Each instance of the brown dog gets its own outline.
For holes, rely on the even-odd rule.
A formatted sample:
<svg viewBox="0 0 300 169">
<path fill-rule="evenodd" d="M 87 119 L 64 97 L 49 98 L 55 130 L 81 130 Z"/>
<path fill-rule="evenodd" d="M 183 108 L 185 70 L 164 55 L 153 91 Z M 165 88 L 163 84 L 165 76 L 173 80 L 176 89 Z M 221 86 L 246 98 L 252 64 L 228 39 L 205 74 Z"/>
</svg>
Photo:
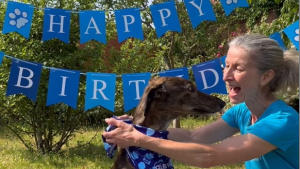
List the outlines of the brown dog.
<svg viewBox="0 0 300 169">
<path fill-rule="evenodd" d="M 135 124 L 146 127 L 151 128 L 158 131 L 166 130 L 171 122 L 176 118 L 182 115 L 192 115 L 211 114 L 219 111 L 225 106 L 225 102 L 218 98 L 213 96 L 202 93 L 197 90 L 195 85 L 191 82 L 178 77 L 161 77 L 157 78 L 152 78 L 149 82 L 148 86 L 145 88 L 144 93 L 133 115 L 133 124 Z M 126 155 L 125 149 L 120 149 L 117 156 L 116 160 L 112 168 L 115 169 L 134 169 Z"/>
</svg>

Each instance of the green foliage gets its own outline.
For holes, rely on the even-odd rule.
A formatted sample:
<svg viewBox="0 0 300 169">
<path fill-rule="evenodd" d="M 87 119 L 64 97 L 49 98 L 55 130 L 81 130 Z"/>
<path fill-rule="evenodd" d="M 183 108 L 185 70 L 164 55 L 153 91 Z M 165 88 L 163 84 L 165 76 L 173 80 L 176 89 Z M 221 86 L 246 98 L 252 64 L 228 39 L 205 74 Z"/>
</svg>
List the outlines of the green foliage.
<svg viewBox="0 0 300 169">
<path fill-rule="evenodd" d="M 23 60 L 42 63 L 49 67 L 78 70 L 82 72 L 100 72 L 122 74 L 129 73 L 148 72 L 155 73 L 164 70 L 182 67 L 188 67 L 225 55 L 228 48 L 227 43 L 237 35 L 249 32 L 259 32 L 266 35 L 279 31 L 298 19 L 299 2 L 292 0 L 269 1 L 265 0 L 250 1 L 250 8 L 236 8 L 227 18 L 219 1 L 213 1 L 213 7 L 217 21 L 204 21 L 193 30 L 183 1 L 176 1 L 176 6 L 182 29 L 182 33 L 168 32 L 161 38 L 157 38 L 147 1 L 141 0 L 116 1 L 78 0 L 39 0 L 24 0 L 20 2 L 32 4 L 36 7 L 29 40 L 16 33 L 0 34 L 0 50 L 9 55 Z M 103 119 L 112 115 L 108 110 L 98 107 L 88 111 L 84 111 L 86 77 L 82 75 L 80 79 L 80 85 L 77 110 L 75 110 L 63 104 L 58 104 L 50 106 L 46 106 L 49 76 L 49 69 L 43 69 L 36 103 L 21 95 L 5 96 L 11 63 L 10 59 L 5 58 L 0 68 L 0 113 L 0 123 L 10 129 L 23 143 L 29 150 L 36 150 L 43 153 L 58 152 L 90 118 L 99 119 L 102 124 Z M 71 22 L 70 43 L 66 44 L 56 39 L 45 42 L 41 42 L 43 30 L 43 22 L 44 12 L 41 8 L 50 7 L 77 11 L 82 10 L 107 10 L 106 17 L 106 32 L 108 43 L 117 40 L 117 36 L 113 10 L 134 7 L 142 8 L 141 12 L 145 41 L 132 39 L 122 42 L 122 46 L 116 46 L 104 45 L 95 41 L 91 41 L 83 45 L 79 45 L 79 14 L 71 14 Z M 115 115 L 125 114 L 123 108 L 123 97 L 122 80 L 119 76 L 117 80 Z M 4 23 L 6 4 L 2 3 L 0 7 L 0 23 Z M 271 10 L 278 14 L 278 18 L 269 23 L 266 22 Z M 283 35 L 284 40 L 288 46 L 291 46 L 287 38 Z M 152 3 L 164 2 L 169 0 L 156 0 Z M 190 73 L 191 80 L 194 80 L 192 71 Z M 126 113 L 133 113 L 133 109 Z M 227 96 L 219 96 L 225 99 Z M 1 30 L 3 25 L 0 25 Z"/>
<path fill-rule="evenodd" d="M 88 129 L 84 128 L 79 131 L 84 134 L 76 134 L 72 140 L 62 149 L 65 150 L 69 147 L 74 147 L 90 140 L 92 140 L 88 145 L 81 147 L 77 149 L 70 149 L 62 153 L 58 154 L 54 154 L 42 155 L 29 152 L 17 139 L 14 135 L 0 127 L 1 132 L 0 135 L 0 168 L 11 169 L 21 168 L 42 169 L 82 169 L 86 168 L 93 169 L 107 169 L 111 167 L 115 159 L 109 159 L 106 155 L 102 142 L 101 138 L 98 134 L 104 130 L 92 129 Z M 191 118 L 187 119 L 183 119 L 182 124 L 183 128 L 194 128 L 205 125 L 212 122 L 213 120 L 208 120 L 194 119 Z M 236 165 L 231 165 L 216 167 L 212 167 L 212 169 L 240 169 L 244 168 L 244 164 L 234 164 Z M 173 160 L 174 167 L 177 169 L 196 169 L 196 167 L 191 167 L 175 161 Z M 98 135 L 94 138 L 91 138 L 95 135 Z"/>
</svg>

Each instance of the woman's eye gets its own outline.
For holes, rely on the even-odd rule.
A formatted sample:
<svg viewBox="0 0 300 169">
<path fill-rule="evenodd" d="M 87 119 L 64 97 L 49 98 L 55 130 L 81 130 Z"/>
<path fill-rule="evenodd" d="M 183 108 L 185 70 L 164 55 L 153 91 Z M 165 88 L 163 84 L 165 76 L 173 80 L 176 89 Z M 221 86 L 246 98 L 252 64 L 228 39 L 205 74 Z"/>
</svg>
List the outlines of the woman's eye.
<svg viewBox="0 0 300 169">
<path fill-rule="evenodd" d="M 237 67 L 236 70 L 239 71 L 243 71 L 243 68 L 239 67 Z"/>
</svg>

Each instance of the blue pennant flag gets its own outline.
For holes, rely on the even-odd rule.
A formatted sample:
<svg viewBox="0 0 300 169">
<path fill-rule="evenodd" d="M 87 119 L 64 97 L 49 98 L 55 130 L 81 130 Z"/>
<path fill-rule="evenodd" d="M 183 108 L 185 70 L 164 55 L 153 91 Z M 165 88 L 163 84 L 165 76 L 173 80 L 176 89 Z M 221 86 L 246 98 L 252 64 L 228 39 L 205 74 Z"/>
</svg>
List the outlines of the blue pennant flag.
<svg viewBox="0 0 300 169">
<path fill-rule="evenodd" d="M 0 64 L 1 66 L 2 62 L 4 56 L 4 53 L 0 51 Z"/>
<path fill-rule="evenodd" d="M 128 38 L 133 37 L 142 40 L 144 40 L 144 37 L 142 27 L 142 23 L 140 13 L 140 9 L 138 8 L 132 8 L 130 9 L 116 10 L 115 13 L 116 24 L 117 28 L 118 38 L 118 42 L 120 43 Z"/>
<path fill-rule="evenodd" d="M 225 60 L 226 62 L 226 57 L 228 56 L 223 56 L 221 57 L 220 58 L 221 64 L 224 69 L 226 65 L 226 64 Z"/>
<path fill-rule="evenodd" d="M 212 21 L 216 21 L 215 12 L 214 14 L 213 8 L 209 0 L 186 0 L 184 1 L 189 17 L 192 24 L 193 28 L 196 28 L 202 21 L 207 20 Z"/>
<path fill-rule="evenodd" d="M 93 39 L 103 43 L 104 44 L 106 44 L 106 29 L 105 16 L 105 12 L 103 11 L 81 11 L 80 14 L 80 44 L 83 44 Z"/>
<path fill-rule="evenodd" d="M 270 38 L 276 41 L 283 50 L 287 50 L 287 49 L 279 33 L 280 32 L 277 32 L 269 36 Z"/>
<path fill-rule="evenodd" d="M 68 44 L 69 43 L 70 25 L 70 17 L 71 13 L 70 11 L 61 9 L 45 8 L 44 20 L 43 33 L 43 41 L 46 41 L 55 38 L 57 38 L 62 41 Z"/>
<path fill-rule="evenodd" d="M 225 12 L 226 16 L 229 16 L 232 11 L 236 8 L 241 7 L 249 7 L 249 5 L 247 1 L 248 0 L 220 0 L 221 3 Z"/>
<path fill-rule="evenodd" d="M 210 61 L 192 66 L 192 68 L 195 78 L 196 83 L 198 90 L 204 93 L 209 94 L 216 93 L 223 94 L 227 94 L 225 83 L 223 80 L 223 72 L 220 63 L 219 59 L 217 59 Z"/>
<path fill-rule="evenodd" d="M 36 100 L 39 85 L 42 68 L 42 64 L 38 63 L 27 62 L 15 59 L 13 59 L 12 62 L 8 83 L 6 96 L 17 94 L 23 94 L 35 102 Z"/>
<path fill-rule="evenodd" d="M 112 112 L 114 112 L 115 102 L 115 96 L 116 80 L 116 76 L 115 74 L 101 73 L 96 73 L 88 72 L 87 75 L 86 88 L 85 109 L 86 110 L 93 108 L 97 106 L 101 106 L 111 111 Z"/>
<path fill-rule="evenodd" d="M 160 72 L 159 71 L 159 76 L 162 77 L 181 77 L 187 80 L 189 80 L 189 75 L 188 70 L 185 66 L 184 68 L 180 68 L 176 69 L 168 70 Z"/>
<path fill-rule="evenodd" d="M 122 74 L 123 87 L 124 97 L 124 106 L 125 112 L 126 112 L 137 106 L 144 92 L 145 87 L 147 86 L 149 81 L 151 77 L 151 73 L 138 73 L 134 74 Z"/>
<path fill-rule="evenodd" d="M 49 87 L 48 88 L 47 101 L 46 106 L 52 105 L 61 102 L 66 104 L 75 109 L 77 108 L 77 101 L 79 85 L 80 73 L 79 71 L 71 70 L 67 70 L 57 69 L 51 68 L 50 71 Z"/>
<path fill-rule="evenodd" d="M 14 31 L 19 33 L 23 36 L 28 39 L 29 38 L 32 20 L 34 10 L 34 6 L 22 3 L 15 2 L 9 1 L 8 3 L 7 1 L 7 6 L 4 24 L 2 33 L 4 34 L 12 32 L 14 32 Z"/>
<path fill-rule="evenodd" d="M 158 38 L 165 34 L 168 31 L 175 31 L 180 32 L 182 31 L 181 28 L 174 1 L 170 1 L 168 2 L 152 5 L 150 6 L 150 10 L 152 15 L 157 35 Z"/>
<path fill-rule="evenodd" d="M 299 49 L 299 20 L 295 22 L 294 23 L 287 27 L 283 30 L 284 32 L 288 37 L 293 44 L 294 44 L 298 51 Z"/>
</svg>

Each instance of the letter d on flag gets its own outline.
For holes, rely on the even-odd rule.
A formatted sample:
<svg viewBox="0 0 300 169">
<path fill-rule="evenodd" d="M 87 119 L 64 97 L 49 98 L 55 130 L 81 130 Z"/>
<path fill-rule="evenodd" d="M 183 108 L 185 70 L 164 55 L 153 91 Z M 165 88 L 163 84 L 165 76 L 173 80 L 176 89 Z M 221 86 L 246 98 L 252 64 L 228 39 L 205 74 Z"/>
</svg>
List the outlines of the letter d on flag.
<svg viewBox="0 0 300 169">
<path fill-rule="evenodd" d="M 13 59 L 12 62 L 10 74 L 8 83 L 6 96 L 23 93 L 25 95 L 33 101 L 35 102 L 36 100 L 40 77 L 41 76 L 42 64 L 36 63 L 26 62 L 19 60 Z"/>
<path fill-rule="evenodd" d="M 215 60 L 192 66 L 192 69 L 195 77 L 196 83 L 198 90 L 204 93 L 209 94 L 216 93 L 223 94 L 227 94 L 227 92 L 225 84 L 223 80 L 222 79 L 223 75 L 221 66 L 220 61 L 219 59 L 215 59 Z"/>
</svg>

